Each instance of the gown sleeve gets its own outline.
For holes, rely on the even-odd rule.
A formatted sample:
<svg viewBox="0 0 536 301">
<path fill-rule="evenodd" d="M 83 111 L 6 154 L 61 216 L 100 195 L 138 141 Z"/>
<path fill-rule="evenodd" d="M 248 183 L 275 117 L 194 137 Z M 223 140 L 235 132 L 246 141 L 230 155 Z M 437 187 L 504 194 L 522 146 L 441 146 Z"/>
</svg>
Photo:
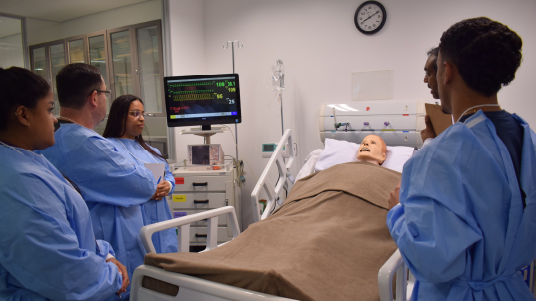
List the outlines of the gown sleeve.
<svg viewBox="0 0 536 301">
<path fill-rule="evenodd" d="M 90 137 L 84 146 L 84 150 L 80 152 L 79 156 L 85 153 L 87 158 L 81 158 L 77 161 L 76 165 L 72 165 L 73 170 L 69 176 L 78 185 L 85 200 L 92 202 L 98 202 L 125 207 L 142 204 L 148 201 L 156 190 L 156 181 L 150 170 L 142 166 L 135 166 L 127 161 L 127 159 L 119 152 L 115 148 L 110 142 L 103 138 Z"/>
<path fill-rule="evenodd" d="M 167 162 L 165 163 L 166 167 L 166 173 L 165 180 L 169 181 L 171 183 L 171 187 L 170 191 L 168 195 L 171 195 L 173 192 L 175 188 L 176 184 L 175 185 L 175 180 L 172 172 L 168 163 Z"/>
<path fill-rule="evenodd" d="M 109 254 L 115 257 L 115 253 L 112 247 L 107 241 L 101 240 L 96 240 L 96 242 L 98 246 L 98 250 L 97 255 L 101 257 L 102 258 L 106 259 L 108 255 Z"/>
<path fill-rule="evenodd" d="M 25 185 L 20 185 L 0 194 L 0 198 L 14 200 L 9 202 L 3 202 L 3 209 L 0 215 L 0 263 L 21 285 L 49 299 L 56 300 L 103 300 L 112 296 L 121 288 L 122 278 L 114 264 L 105 262 L 104 258 L 92 251 L 81 247 L 77 236 L 67 218 L 65 208 L 61 205 L 63 201 L 49 189 L 46 184 L 35 178 L 25 179 Z M 27 200 L 33 200 L 35 206 L 30 204 Z M 108 248 L 103 244 L 104 249 Z"/>
</svg>

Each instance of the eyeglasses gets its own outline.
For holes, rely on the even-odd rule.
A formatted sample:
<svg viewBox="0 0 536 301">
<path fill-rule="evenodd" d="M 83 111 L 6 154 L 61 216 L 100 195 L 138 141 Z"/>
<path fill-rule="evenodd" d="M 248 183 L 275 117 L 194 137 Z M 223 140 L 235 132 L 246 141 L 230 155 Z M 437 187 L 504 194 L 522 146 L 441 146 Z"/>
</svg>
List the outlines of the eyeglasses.
<svg viewBox="0 0 536 301">
<path fill-rule="evenodd" d="M 94 89 L 96 90 L 93 90 L 87 95 L 89 96 L 95 91 L 98 93 L 105 93 L 105 97 L 108 99 L 110 98 L 111 94 L 111 90 L 100 90 Z"/>
<path fill-rule="evenodd" d="M 141 117 L 139 116 L 147 117 L 147 113 L 143 112 L 143 114 L 141 111 L 135 110 L 136 111 L 131 111 L 127 112 L 130 113 L 128 114 L 134 117 L 139 119 Z"/>
</svg>

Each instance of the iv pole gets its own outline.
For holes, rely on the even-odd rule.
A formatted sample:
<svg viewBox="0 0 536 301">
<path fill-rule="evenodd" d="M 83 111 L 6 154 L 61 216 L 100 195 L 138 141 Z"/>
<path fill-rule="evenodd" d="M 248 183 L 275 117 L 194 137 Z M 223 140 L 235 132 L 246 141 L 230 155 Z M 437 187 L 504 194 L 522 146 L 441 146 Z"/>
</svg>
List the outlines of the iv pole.
<svg viewBox="0 0 536 301">
<path fill-rule="evenodd" d="M 238 48 L 243 48 L 243 43 L 241 46 L 238 40 L 233 40 L 235 41 L 227 41 L 227 44 L 222 46 L 224 49 L 228 49 L 229 43 L 231 43 L 232 53 L 232 59 L 233 75 L 235 72 L 235 68 L 234 49 L 234 44 L 236 41 Z M 237 125 L 235 122 L 235 136 L 236 154 L 236 159 L 238 162 L 238 144 L 237 137 L 238 139 L 237 130 Z"/>
</svg>

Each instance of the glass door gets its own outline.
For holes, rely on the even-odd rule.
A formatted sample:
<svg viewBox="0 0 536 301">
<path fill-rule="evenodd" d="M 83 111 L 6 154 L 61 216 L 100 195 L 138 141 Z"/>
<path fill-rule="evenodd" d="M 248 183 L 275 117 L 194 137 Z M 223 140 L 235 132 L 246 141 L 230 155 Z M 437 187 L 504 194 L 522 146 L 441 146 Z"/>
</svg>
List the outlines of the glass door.
<svg viewBox="0 0 536 301">
<path fill-rule="evenodd" d="M 51 83 L 54 95 L 55 109 L 55 115 L 59 115 L 60 108 L 57 95 L 56 80 L 56 76 L 61 69 L 66 65 L 65 52 L 65 45 L 63 41 L 57 44 L 52 44 L 50 47 L 50 54 L 51 76 Z"/>
<path fill-rule="evenodd" d="M 0 15 L 0 58 L 0 67 L 7 68 L 14 66 L 23 68 L 27 67 L 26 61 L 27 55 L 25 43 L 25 32 L 23 29 L 23 18 L 4 16 Z"/>
<path fill-rule="evenodd" d="M 74 38 L 67 39 L 68 51 L 69 59 L 69 63 L 86 63 L 86 59 L 84 48 L 85 50 L 84 44 L 84 40 L 83 36 L 81 37 L 72 37 Z"/>
<path fill-rule="evenodd" d="M 111 68 L 111 84 L 113 87 L 113 97 L 114 99 L 119 96 L 127 94 L 136 94 L 134 88 L 134 80 L 132 70 L 133 70 L 132 61 L 132 48 L 129 27 L 117 29 L 116 31 L 109 31 L 109 44 L 111 48 L 110 56 Z"/>
<path fill-rule="evenodd" d="M 135 71 L 137 77 L 140 97 L 144 100 L 146 112 L 159 114 L 163 116 L 163 109 L 164 101 L 162 93 L 163 87 L 163 61 L 160 22 L 150 22 L 141 24 L 135 26 L 137 46 L 136 48 L 137 56 L 137 67 Z"/>
<path fill-rule="evenodd" d="M 107 53 L 107 49 L 105 41 L 105 30 L 99 34 L 97 33 L 88 36 L 88 44 L 89 64 L 97 68 L 102 76 L 105 82 L 107 89 L 110 89 L 109 81 L 108 76 Z M 107 100 L 107 112 L 108 114 L 112 99 L 112 98 Z"/>
<path fill-rule="evenodd" d="M 36 47 L 32 49 L 31 50 L 32 57 L 31 64 L 31 69 L 32 71 L 46 79 L 50 84 L 49 70 L 47 62 L 47 58 L 48 50 L 46 46 L 39 46 L 41 47 Z"/>
</svg>

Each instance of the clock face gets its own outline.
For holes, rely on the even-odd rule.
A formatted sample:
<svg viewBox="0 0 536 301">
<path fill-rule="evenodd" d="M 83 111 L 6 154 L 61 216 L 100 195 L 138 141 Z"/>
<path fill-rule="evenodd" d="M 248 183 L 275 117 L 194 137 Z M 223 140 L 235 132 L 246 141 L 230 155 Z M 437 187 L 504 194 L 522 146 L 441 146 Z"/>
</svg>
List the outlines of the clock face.
<svg viewBox="0 0 536 301">
<path fill-rule="evenodd" d="M 386 19 L 386 13 L 385 9 L 382 4 L 376 1 L 366 1 L 359 6 L 355 13 L 354 20 L 355 24 L 359 31 L 365 34 L 372 34 L 378 32 L 382 28 L 385 23 Z"/>
</svg>

